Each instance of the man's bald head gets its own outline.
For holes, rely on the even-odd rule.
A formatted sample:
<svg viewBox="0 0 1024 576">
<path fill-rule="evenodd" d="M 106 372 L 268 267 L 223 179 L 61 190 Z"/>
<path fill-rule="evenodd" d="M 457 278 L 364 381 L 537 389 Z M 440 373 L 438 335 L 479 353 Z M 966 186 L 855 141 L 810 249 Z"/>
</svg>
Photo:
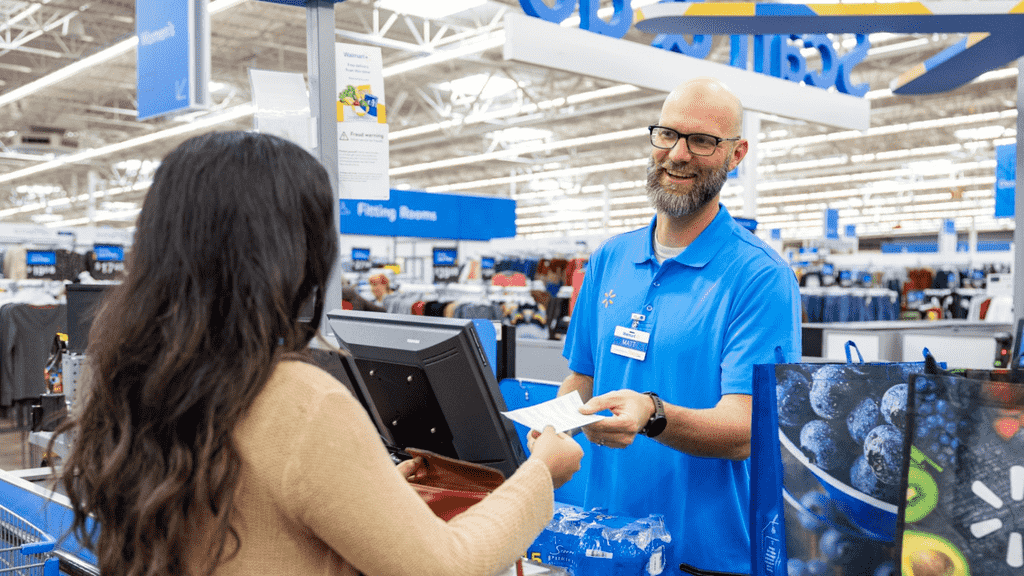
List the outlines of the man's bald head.
<svg viewBox="0 0 1024 576">
<path fill-rule="evenodd" d="M 743 106 L 738 97 L 719 80 L 709 77 L 699 77 L 685 81 L 677 86 L 669 95 L 663 104 L 662 117 L 670 116 L 666 112 L 676 108 L 686 107 L 690 109 L 699 108 L 706 117 L 726 129 L 728 133 L 723 136 L 733 137 L 741 135 L 742 127 Z"/>
</svg>

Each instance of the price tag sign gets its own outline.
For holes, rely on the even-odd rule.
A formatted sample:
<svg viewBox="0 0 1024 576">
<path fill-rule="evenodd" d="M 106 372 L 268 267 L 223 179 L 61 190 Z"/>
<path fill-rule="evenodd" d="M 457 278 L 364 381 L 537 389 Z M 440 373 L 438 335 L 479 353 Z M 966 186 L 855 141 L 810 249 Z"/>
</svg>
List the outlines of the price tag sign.
<svg viewBox="0 0 1024 576">
<path fill-rule="evenodd" d="M 41 278 L 52 279 L 56 277 L 57 269 L 56 263 L 57 263 L 56 253 L 53 251 L 33 251 L 31 250 L 26 252 L 27 275 L 30 278 Z"/>
<path fill-rule="evenodd" d="M 457 248 L 433 248 L 433 271 L 435 283 L 452 283 L 458 280 L 460 270 L 458 264 L 458 252 Z"/>
</svg>

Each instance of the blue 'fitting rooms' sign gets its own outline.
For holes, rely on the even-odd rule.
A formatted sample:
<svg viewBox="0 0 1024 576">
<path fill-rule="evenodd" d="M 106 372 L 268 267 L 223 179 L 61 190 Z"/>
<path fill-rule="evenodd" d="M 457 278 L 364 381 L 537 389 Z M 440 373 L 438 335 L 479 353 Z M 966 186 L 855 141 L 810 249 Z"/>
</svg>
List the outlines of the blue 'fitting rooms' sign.
<svg viewBox="0 0 1024 576">
<path fill-rule="evenodd" d="M 488 240 L 493 238 L 514 237 L 516 233 L 515 215 L 516 203 L 512 199 L 391 190 L 389 200 L 364 200 L 342 199 L 339 206 L 339 231 L 343 234 L 453 239 L 460 240 Z"/>
</svg>

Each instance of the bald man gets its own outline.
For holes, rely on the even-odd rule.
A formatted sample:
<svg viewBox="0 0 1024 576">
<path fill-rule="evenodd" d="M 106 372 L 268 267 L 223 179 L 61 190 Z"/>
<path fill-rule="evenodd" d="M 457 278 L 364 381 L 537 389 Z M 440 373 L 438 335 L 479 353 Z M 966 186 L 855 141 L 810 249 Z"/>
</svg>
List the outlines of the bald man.
<svg viewBox="0 0 1024 576">
<path fill-rule="evenodd" d="M 647 194 L 656 214 L 647 227 L 608 239 L 591 257 L 569 327 L 563 353 L 572 371 L 559 388 L 559 395 L 578 390 L 585 402 L 582 413 L 610 410 L 613 416 L 583 429 L 593 445 L 585 498 L 586 507 L 605 507 L 613 514 L 638 517 L 663 513 L 673 541 L 662 556 L 668 574 L 751 574 L 749 522 L 752 365 L 777 362 L 776 347 L 787 361 L 800 361 L 800 294 L 794 273 L 778 254 L 736 222 L 718 200 L 728 172 L 738 166 L 748 151 L 748 142 L 741 137 L 743 108 L 737 97 L 715 78 L 697 78 L 681 84 L 666 98 L 657 124 L 650 126 L 651 153 L 647 176 Z"/>
</svg>

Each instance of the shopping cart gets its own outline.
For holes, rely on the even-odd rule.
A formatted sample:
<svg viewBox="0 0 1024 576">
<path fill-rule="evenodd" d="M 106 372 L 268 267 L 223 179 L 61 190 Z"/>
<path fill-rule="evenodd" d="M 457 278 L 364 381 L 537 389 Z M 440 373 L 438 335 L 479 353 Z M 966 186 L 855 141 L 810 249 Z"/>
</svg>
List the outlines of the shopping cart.
<svg viewBox="0 0 1024 576">
<path fill-rule="evenodd" d="M 59 560 L 54 553 L 55 539 L 7 508 L 0 506 L 0 576 L 59 576 Z"/>
</svg>

